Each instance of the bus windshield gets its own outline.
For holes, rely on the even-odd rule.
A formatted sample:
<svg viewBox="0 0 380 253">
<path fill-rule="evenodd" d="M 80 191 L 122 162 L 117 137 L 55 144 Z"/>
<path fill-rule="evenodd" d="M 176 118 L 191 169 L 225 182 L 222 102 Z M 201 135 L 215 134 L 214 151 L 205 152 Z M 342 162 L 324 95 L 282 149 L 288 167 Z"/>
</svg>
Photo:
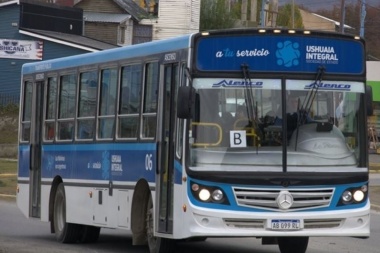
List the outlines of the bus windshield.
<svg viewBox="0 0 380 253">
<path fill-rule="evenodd" d="M 360 156 L 359 139 L 364 128 L 359 123 L 359 110 L 364 91 L 364 83 L 358 82 L 336 81 L 329 81 L 317 82 L 313 80 L 271 79 L 254 79 L 250 80 L 221 78 L 194 79 L 193 86 L 196 91 L 195 112 L 190 124 L 189 142 L 190 148 L 190 169 L 201 171 L 282 171 L 286 166 L 286 171 L 318 171 L 329 172 L 348 171 L 357 169 Z"/>
</svg>

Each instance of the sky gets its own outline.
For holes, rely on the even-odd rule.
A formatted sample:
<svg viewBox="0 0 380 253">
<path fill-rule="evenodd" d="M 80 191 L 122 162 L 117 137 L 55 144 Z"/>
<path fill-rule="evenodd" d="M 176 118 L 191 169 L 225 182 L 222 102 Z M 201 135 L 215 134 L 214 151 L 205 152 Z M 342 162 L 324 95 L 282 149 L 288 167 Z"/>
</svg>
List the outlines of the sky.
<svg viewBox="0 0 380 253">
<path fill-rule="evenodd" d="M 335 5 L 340 6 L 341 4 L 341 0 L 294 0 L 294 3 L 298 5 L 302 5 L 312 10 L 327 9 L 334 6 Z M 371 6 L 374 7 L 379 7 L 380 1 L 378 0 L 366 0 L 366 4 Z M 292 3 L 293 0 L 278 0 L 280 6 L 285 4 Z M 358 2 L 360 2 L 363 0 L 345 0 L 345 4 L 350 4 Z"/>
</svg>

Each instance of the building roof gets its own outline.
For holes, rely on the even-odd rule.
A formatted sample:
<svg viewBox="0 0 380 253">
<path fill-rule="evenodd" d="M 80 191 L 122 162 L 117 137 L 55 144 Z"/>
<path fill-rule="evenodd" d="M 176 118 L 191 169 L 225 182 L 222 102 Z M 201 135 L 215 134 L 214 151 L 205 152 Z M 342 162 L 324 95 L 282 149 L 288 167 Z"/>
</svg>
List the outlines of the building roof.
<svg viewBox="0 0 380 253">
<path fill-rule="evenodd" d="M 136 3 L 132 0 L 112 0 L 119 6 L 130 14 L 131 14 L 133 18 L 137 19 L 139 21 L 149 16 L 149 13 L 142 8 Z"/>
<path fill-rule="evenodd" d="M 115 48 L 119 47 L 119 46 L 107 43 L 89 38 L 82 36 L 70 34 L 56 32 L 43 30 L 29 29 L 19 29 L 20 33 L 33 37 L 39 38 L 68 46 L 85 50 L 92 52 Z"/>
<path fill-rule="evenodd" d="M 340 26 L 340 22 L 328 18 L 315 13 L 312 13 L 312 15 L 314 15 L 320 18 L 328 21 L 335 24 L 336 26 Z M 348 25 L 344 24 L 344 28 L 350 29 L 354 29 L 354 28 Z"/>
<path fill-rule="evenodd" d="M 104 13 L 88 12 L 84 12 L 83 15 L 83 19 L 86 21 L 90 22 L 109 23 L 118 23 L 118 24 L 122 23 L 131 18 L 131 15 L 127 14 L 120 14 Z"/>
<path fill-rule="evenodd" d="M 13 4 L 19 4 L 19 0 L 13 0 L 11 1 L 0 1 L 0 7 L 1 7 Z"/>
</svg>

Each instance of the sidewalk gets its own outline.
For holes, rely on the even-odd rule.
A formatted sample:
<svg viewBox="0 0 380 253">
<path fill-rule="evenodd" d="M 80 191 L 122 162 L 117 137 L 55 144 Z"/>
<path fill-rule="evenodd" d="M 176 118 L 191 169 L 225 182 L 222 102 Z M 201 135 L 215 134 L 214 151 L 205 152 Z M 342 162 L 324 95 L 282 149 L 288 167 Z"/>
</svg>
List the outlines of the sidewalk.
<svg viewBox="0 0 380 253">
<path fill-rule="evenodd" d="M 369 154 L 369 162 L 370 172 L 373 173 L 380 173 L 380 154 Z"/>
</svg>

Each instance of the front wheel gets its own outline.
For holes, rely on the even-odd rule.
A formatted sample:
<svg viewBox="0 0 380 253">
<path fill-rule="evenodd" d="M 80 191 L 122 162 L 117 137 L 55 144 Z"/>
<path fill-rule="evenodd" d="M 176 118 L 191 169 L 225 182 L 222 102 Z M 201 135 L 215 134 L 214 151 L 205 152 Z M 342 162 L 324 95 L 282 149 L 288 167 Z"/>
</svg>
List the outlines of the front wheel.
<svg viewBox="0 0 380 253">
<path fill-rule="evenodd" d="M 65 243 L 74 243 L 78 241 L 79 237 L 80 225 L 68 223 L 66 221 L 66 205 L 65 192 L 63 183 L 59 183 L 54 200 L 54 214 L 53 223 L 55 231 L 56 238 L 58 242 Z"/>
<path fill-rule="evenodd" d="M 154 220 L 153 218 L 154 216 L 152 196 L 150 195 L 149 197 L 146 214 L 147 228 L 147 239 L 149 250 L 150 253 L 173 253 L 175 250 L 175 240 L 171 239 L 156 237 L 154 235 Z"/>
<path fill-rule="evenodd" d="M 79 241 L 82 243 L 96 243 L 99 237 L 101 228 L 99 227 L 84 225 L 83 225 L 81 230 L 80 235 Z"/>
<path fill-rule="evenodd" d="M 305 253 L 307 249 L 308 245 L 309 237 L 280 237 L 278 238 L 278 242 L 279 248 L 281 253 Z"/>
</svg>

